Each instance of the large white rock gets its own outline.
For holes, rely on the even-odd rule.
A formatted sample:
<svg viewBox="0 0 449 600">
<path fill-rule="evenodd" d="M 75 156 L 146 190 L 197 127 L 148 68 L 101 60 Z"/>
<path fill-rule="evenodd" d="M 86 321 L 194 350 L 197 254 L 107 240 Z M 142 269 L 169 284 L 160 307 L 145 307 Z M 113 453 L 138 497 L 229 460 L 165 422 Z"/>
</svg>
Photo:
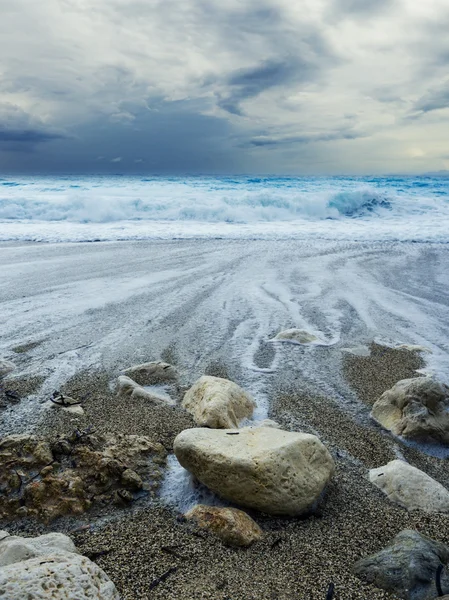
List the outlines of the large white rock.
<svg viewBox="0 0 449 600">
<path fill-rule="evenodd" d="M 68 536 L 55 532 L 33 538 L 29 538 L 17 536 L 11 536 L 6 532 L 1 531 L 0 534 L 0 568 L 10 564 L 54 553 L 56 553 L 61 550 L 67 552 L 78 553 L 73 542 Z"/>
<path fill-rule="evenodd" d="M 174 451 L 181 465 L 188 470 L 201 482 L 220 496 L 239 505 L 256 509 L 270 514 L 281 515 L 299 515 L 311 509 L 320 497 L 334 471 L 334 461 L 326 448 L 316 436 L 302 433 L 288 432 L 270 427 L 250 427 L 237 430 L 219 430 L 196 428 L 183 431 L 174 440 Z"/>
<path fill-rule="evenodd" d="M 439 483 L 422 471 L 401 460 L 393 460 L 386 465 L 369 471 L 369 480 L 382 490 L 391 501 L 397 503 L 411 511 L 420 510 L 431 513 L 436 512 L 449 512 L 449 491 Z"/>
<path fill-rule="evenodd" d="M 0 379 L 4 377 L 10 373 L 15 370 L 15 366 L 12 362 L 2 359 L 0 359 Z"/>
<path fill-rule="evenodd" d="M 57 554 L 51 554 L 11 564 L 0 569 L 0 597 L 10 600 L 23 600 L 27 599 L 38 600 L 96 600 L 120 600 L 120 597 L 114 585 L 102 569 L 86 557 L 76 554 L 61 551 Z"/>
<path fill-rule="evenodd" d="M 185 394 L 182 405 L 191 414 L 198 425 L 213 428 L 237 428 L 242 420 L 252 416 L 255 406 L 253 398 L 235 383 L 226 379 L 210 376 L 202 376 Z"/>
<path fill-rule="evenodd" d="M 142 385 L 148 385 L 176 380 L 177 374 L 176 368 L 168 363 L 158 361 L 156 362 L 149 362 L 133 366 L 123 371 L 124 375 L 128 376 L 139 384 Z"/>
<path fill-rule="evenodd" d="M 419 377 L 400 381 L 382 395 L 373 406 L 371 414 L 373 419 L 396 435 L 418 441 L 449 443 L 449 387 L 429 377 Z"/>
<path fill-rule="evenodd" d="M 9 535 L 3 530 L 0 534 L 0 597 L 9 600 L 49 600 L 121 600 L 113 583 L 100 567 L 82 555 L 78 554 L 72 540 L 63 534 L 53 533 L 34 538 L 23 538 Z"/>
</svg>

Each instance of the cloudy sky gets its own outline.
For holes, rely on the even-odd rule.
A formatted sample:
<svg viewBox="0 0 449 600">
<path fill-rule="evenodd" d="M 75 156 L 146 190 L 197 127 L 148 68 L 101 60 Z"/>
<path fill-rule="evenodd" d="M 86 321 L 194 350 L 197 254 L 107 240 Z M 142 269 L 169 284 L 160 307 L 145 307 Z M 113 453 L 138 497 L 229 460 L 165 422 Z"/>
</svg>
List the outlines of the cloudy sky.
<svg viewBox="0 0 449 600">
<path fill-rule="evenodd" d="M 449 168 L 449 0 L 0 0 L 0 172 L 149 173 L 285 173 L 312 174 L 421 172 Z"/>
</svg>

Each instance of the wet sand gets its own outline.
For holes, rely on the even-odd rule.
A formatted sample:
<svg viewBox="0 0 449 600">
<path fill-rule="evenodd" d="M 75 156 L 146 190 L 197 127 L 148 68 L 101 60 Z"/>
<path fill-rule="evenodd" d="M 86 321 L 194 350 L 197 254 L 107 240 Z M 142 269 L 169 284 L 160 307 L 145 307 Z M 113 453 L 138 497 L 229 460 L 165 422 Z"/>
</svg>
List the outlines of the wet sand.
<svg viewBox="0 0 449 600">
<path fill-rule="evenodd" d="M 390 503 L 367 479 L 368 468 L 380 466 L 400 455 L 449 487 L 448 461 L 428 456 L 397 441 L 369 420 L 369 409 L 376 397 L 401 378 L 414 376 L 424 364 L 422 354 L 372 345 L 369 358 L 343 354 L 340 347 L 371 342 L 382 327 L 356 316 L 354 305 L 363 313 L 354 295 L 352 308 L 342 306 L 339 321 L 326 298 L 324 283 L 322 299 L 302 296 L 290 281 L 290 296 L 279 290 L 291 280 L 279 282 L 277 299 L 255 292 L 266 284 L 244 267 L 236 288 L 218 297 L 216 287 L 206 285 L 207 277 L 219 277 L 218 270 L 183 287 L 181 279 L 167 297 L 152 288 L 95 309 L 87 302 L 84 313 L 62 329 L 62 311 L 56 307 L 45 343 L 27 348 L 34 336 L 44 338 L 43 331 L 21 329 L 18 337 L 2 338 L 6 348 L 26 346 L 15 358 L 20 371 L 13 381 L 40 370 L 46 382 L 18 407 L 3 413 L 2 431 L 28 430 L 50 437 L 91 426 L 99 433 L 121 433 L 145 435 L 163 444 L 170 453 L 175 435 L 194 424 L 178 404 L 185 389 L 202 373 L 231 377 L 267 406 L 267 415 L 289 430 L 316 433 L 330 450 L 337 464 L 336 474 L 315 514 L 299 519 L 281 519 L 250 513 L 266 533 L 262 541 L 247 549 L 230 549 L 208 534 L 178 519 L 178 507 L 140 499 L 131 508 L 89 512 L 79 517 L 60 519 L 49 525 L 24 520 L 0 525 L 11 532 L 31 535 L 54 530 L 71 533 L 80 551 L 95 560 L 116 584 L 124 600 L 161 599 L 267 600 L 324 599 L 330 582 L 335 582 L 336 599 L 393 598 L 361 582 L 350 572 L 355 561 L 382 548 L 403 528 L 413 528 L 435 539 L 449 544 L 449 516 L 412 513 Z M 170 390 L 178 405 L 171 407 L 117 398 L 112 386 L 120 369 L 144 359 L 175 362 L 180 372 L 180 382 Z M 280 328 L 296 324 L 300 318 L 334 345 L 308 347 L 266 342 Z M 86 415 L 78 419 L 56 410 L 40 413 L 41 403 L 55 387 L 82 400 Z M 404 337 L 402 321 L 393 315 L 386 326 L 398 342 L 417 343 L 413 336 Z M 381 248 L 375 269 L 371 250 L 367 282 L 386 257 Z M 188 243 L 186 251 L 200 255 L 208 249 Z M 14 410 L 29 421 L 13 420 L 10 412 Z M 170 260 L 181 261 L 177 247 Z M 433 326 L 435 331 L 439 309 L 435 309 Z M 19 315 L 20 301 L 16 300 L 14 311 Z M 212 304 L 219 304 L 220 310 L 211 313 Z M 103 354 L 106 343 L 115 345 Z"/>
</svg>

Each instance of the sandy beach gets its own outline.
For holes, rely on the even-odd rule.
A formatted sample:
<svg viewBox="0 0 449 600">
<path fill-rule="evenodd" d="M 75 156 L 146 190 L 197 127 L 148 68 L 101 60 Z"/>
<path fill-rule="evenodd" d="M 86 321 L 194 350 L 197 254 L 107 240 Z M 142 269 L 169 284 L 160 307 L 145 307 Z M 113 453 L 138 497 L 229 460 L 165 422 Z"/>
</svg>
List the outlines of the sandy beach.
<svg viewBox="0 0 449 600">
<path fill-rule="evenodd" d="M 273 241 L 247 240 L 175 240 L 171 241 L 62 244 L 7 243 L 0 245 L 0 312 L 2 316 L 0 354 L 17 366 L 4 383 L 19 396 L 14 402 L 2 401 L 0 435 L 33 433 L 50 439 L 91 428 L 97 435 L 144 435 L 163 447 L 163 474 L 154 494 L 144 495 L 125 507 L 97 504 L 83 514 L 63 517 L 48 524 L 26 517 L 0 523 L 1 528 L 24 536 L 57 530 L 72 535 L 78 549 L 100 565 L 115 583 L 124 600 L 158 599 L 287 600 L 298 598 L 323 600 L 332 581 L 338 600 L 395 597 L 356 578 L 351 571 L 356 560 L 382 549 L 401 529 L 414 529 L 444 543 L 449 544 L 449 516 L 406 511 L 388 500 L 368 479 L 368 470 L 401 456 L 449 488 L 448 453 L 405 443 L 377 426 L 368 416 L 374 401 L 399 380 L 429 373 L 447 382 L 449 375 L 449 248 L 440 244 Z M 284 430 L 315 433 L 329 449 L 336 463 L 336 473 L 315 513 L 299 518 L 279 518 L 248 511 L 265 533 L 263 539 L 247 549 L 228 548 L 212 536 L 179 518 L 180 513 L 201 498 L 171 459 L 175 435 L 195 425 L 190 415 L 180 405 L 184 392 L 203 374 L 229 378 L 253 395 L 258 404 L 252 421 L 273 418 Z M 122 369 L 150 360 L 163 360 L 177 367 L 180 378 L 165 389 L 176 402 L 174 406 L 133 401 L 116 395 L 115 382 Z M 55 390 L 82 400 L 82 417 L 48 408 L 48 399 Z M 278 332 L 295 326 L 316 336 L 316 343 L 303 345 L 271 341 Z M 403 344 L 427 350 L 399 348 Z"/>
</svg>

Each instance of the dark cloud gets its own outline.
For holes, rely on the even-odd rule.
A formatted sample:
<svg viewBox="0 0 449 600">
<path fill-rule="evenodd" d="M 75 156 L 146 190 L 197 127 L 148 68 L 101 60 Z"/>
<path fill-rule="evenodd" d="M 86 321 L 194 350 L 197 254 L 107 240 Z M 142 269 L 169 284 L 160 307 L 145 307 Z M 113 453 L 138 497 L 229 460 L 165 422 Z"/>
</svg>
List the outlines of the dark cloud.
<svg viewBox="0 0 449 600">
<path fill-rule="evenodd" d="M 313 77 L 314 70 L 312 65 L 305 63 L 301 63 L 298 59 L 277 60 L 267 61 L 248 69 L 241 69 L 230 75 L 226 82 L 228 90 L 226 96 L 219 98 L 218 105 L 231 114 L 241 115 L 242 113 L 240 106 L 241 102 L 254 97 L 271 88 L 285 85 L 293 81 L 306 80 Z"/>
<path fill-rule="evenodd" d="M 414 110 L 420 113 L 428 113 L 437 110 L 447 108 L 449 107 L 449 80 L 440 86 L 429 91 L 415 103 Z"/>
<path fill-rule="evenodd" d="M 59 133 L 48 132 L 36 130 L 12 130 L 3 128 L 0 124 L 0 143 L 4 142 L 9 143 L 15 143 L 32 144 L 32 145 L 43 142 L 64 138 L 65 136 Z"/>
<path fill-rule="evenodd" d="M 289 136 L 279 138 L 267 137 L 262 136 L 257 138 L 253 138 L 247 143 L 251 146 L 258 147 L 273 146 L 281 146 L 295 144 L 307 144 L 319 142 L 342 140 L 352 140 L 367 137 L 366 133 L 356 131 L 349 129 L 320 133 Z"/>
<path fill-rule="evenodd" d="M 240 171 L 245 163 L 244 154 L 232 145 L 233 133 L 227 120 L 200 114 L 197 106 L 187 102 L 163 102 L 157 99 L 152 103 L 154 110 L 134 109 L 133 121 L 112 121 L 108 118 L 99 118 L 76 129 L 76 134 L 64 139 L 55 139 L 52 144 L 39 146 L 39 153 L 17 156 L 14 152 L 2 153 L 2 164 L 9 172 L 88 173 L 139 173 L 143 172 L 170 174 Z"/>
</svg>

